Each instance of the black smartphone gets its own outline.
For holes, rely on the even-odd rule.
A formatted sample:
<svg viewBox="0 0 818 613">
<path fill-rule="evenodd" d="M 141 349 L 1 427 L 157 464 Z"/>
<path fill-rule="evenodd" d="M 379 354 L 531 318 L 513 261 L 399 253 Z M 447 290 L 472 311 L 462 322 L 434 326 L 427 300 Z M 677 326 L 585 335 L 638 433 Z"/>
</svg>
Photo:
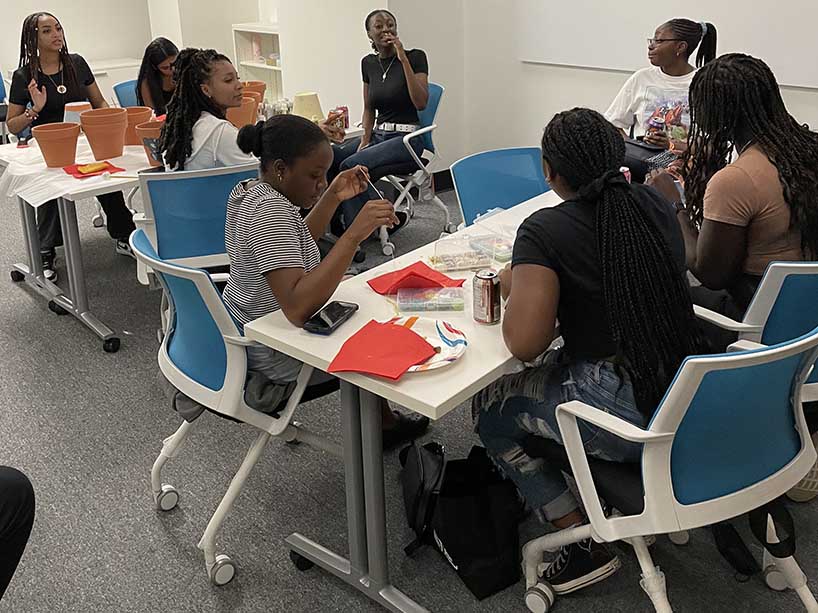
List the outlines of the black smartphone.
<svg viewBox="0 0 818 613">
<path fill-rule="evenodd" d="M 336 301 L 332 301 L 325 306 L 308 320 L 304 325 L 304 329 L 312 333 L 324 335 L 329 335 L 352 316 L 359 308 L 357 304 L 348 302 Z"/>
</svg>

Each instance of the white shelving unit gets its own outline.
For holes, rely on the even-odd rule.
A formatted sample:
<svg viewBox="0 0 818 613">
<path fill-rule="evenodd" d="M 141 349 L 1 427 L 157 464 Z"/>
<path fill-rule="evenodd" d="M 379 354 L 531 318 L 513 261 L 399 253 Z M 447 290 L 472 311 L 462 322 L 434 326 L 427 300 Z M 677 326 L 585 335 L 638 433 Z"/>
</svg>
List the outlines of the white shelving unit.
<svg viewBox="0 0 818 613">
<path fill-rule="evenodd" d="M 232 24 L 234 51 L 234 56 L 239 67 L 239 74 L 243 80 L 255 80 L 264 81 L 267 85 L 265 99 L 272 102 L 283 98 L 282 69 L 280 65 L 281 49 L 277 24 L 263 23 Z M 278 59 L 274 62 L 268 59 L 272 56 Z"/>
</svg>

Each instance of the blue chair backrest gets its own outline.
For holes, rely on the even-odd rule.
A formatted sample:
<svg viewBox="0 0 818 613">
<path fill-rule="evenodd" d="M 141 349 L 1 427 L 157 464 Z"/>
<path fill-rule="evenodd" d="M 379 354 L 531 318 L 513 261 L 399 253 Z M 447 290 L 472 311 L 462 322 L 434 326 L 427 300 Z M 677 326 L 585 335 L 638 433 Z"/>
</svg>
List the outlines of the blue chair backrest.
<svg viewBox="0 0 818 613">
<path fill-rule="evenodd" d="M 466 225 L 471 225 L 478 216 L 494 208 L 507 209 L 550 190 L 544 175 L 540 148 L 524 147 L 488 151 L 472 155 L 455 162 L 451 168 L 452 177 Z"/>
<path fill-rule="evenodd" d="M 213 255 L 226 253 L 225 240 L 225 221 L 228 196 L 234 187 L 242 180 L 258 177 L 258 170 L 244 170 L 234 172 L 198 175 L 190 176 L 186 173 L 158 173 L 156 179 L 147 178 L 147 186 L 155 223 L 158 254 L 165 260 Z"/>
<path fill-rule="evenodd" d="M 418 113 L 421 128 L 434 124 L 440 102 L 444 89 L 441 85 L 434 83 L 428 83 L 429 95 L 426 107 Z M 423 140 L 425 149 L 433 153 L 435 152 L 431 131 L 423 135 Z"/>
<path fill-rule="evenodd" d="M 220 390 L 224 382 L 227 365 L 227 355 L 222 335 L 196 285 L 192 280 L 153 268 L 154 272 L 168 292 L 174 315 L 165 341 L 169 357 L 179 370 L 198 383 L 214 391 Z M 163 261 L 153 248 L 144 230 L 138 230 L 133 234 L 132 243 L 137 257 L 143 256 L 156 261 Z M 206 278 L 210 279 L 205 271 L 198 271 Z M 213 285 L 213 290 L 218 297 L 218 291 Z M 184 267 L 173 265 L 188 270 L 196 270 Z"/>
<path fill-rule="evenodd" d="M 6 92 L 5 83 L 2 77 L 2 70 L 0 70 L 0 103 L 4 103 L 6 100 Z"/>
<path fill-rule="evenodd" d="M 727 495 L 764 480 L 788 464 L 800 452 L 801 442 L 796 427 L 792 394 L 794 382 L 811 350 L 764 363 L 710 371 L 705 374 L 677 430 L 671 453 L 671 472 L 674 494 L 681 504 L 694 504 Z"/>
<path fill-rule="evenodd" d="M 121 82 L 113 86 L 115 96 L 116 96 L 120 107 L 129 107 L 138 106 L 136 87 L 137 79 Z"/>
</svg>

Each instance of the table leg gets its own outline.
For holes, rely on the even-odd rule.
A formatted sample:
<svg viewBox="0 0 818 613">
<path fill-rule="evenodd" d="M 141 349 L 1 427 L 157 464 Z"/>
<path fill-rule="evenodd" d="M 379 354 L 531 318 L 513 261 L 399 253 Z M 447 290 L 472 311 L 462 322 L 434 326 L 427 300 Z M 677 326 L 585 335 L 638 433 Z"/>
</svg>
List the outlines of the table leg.
<svg viewBox="0 0 818 613">
<path fill-rule="evenodd" d="M 386 560 L 385 519 L 383 483 L 381 420 L 378 401 L 365 398 L 362 406 L 361 395 L 371 396 L 348 383 L 341 382 L 341 395 L 344 447 L 345 481 L 350 561 L 295 532 L 284 540 L 291 549 L 351 585 L 388 610 L 397 613 L 429 613 L 388 583 L 388 566 Z M 380 488 L 371 493 L 367 490 L 373 481 L 380 482 Z M 374 403 L 376 410 L 368 410 L 368 406 Z M 366 416 L 362 423 L 362 411 Z M 373 520 L 369 513 L 374 510 Z M 368 441 L 368 436 L 377 439 Z M 371 457 L 364 455 L 369 450 Z M 373 564 L 376 572 L 372 575 Z"/>
</svg>

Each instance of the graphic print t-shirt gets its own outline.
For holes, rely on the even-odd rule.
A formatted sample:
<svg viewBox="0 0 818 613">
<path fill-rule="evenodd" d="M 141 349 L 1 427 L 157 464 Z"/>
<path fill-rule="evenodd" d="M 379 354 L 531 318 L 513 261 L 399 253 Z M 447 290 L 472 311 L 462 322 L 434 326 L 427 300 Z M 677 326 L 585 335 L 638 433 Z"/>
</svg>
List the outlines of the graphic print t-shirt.
<svg viewBox="0 0 818 613">
<path fill-rule="evenodd" d="M 605 117 L 617 127 L 628 132 L 633 124 L 635 137 L 643 136 L 647 131 L 650 120 L 654 117 L 660 117 L 664 120 L 671 139 L 686 140 L 690 124 L 689 87 L 696 71 L 677 77 L 666 75 L 660 68 L 651 66 L 636 72 L 628 79 L 606 112 Z"/>
</svg>

